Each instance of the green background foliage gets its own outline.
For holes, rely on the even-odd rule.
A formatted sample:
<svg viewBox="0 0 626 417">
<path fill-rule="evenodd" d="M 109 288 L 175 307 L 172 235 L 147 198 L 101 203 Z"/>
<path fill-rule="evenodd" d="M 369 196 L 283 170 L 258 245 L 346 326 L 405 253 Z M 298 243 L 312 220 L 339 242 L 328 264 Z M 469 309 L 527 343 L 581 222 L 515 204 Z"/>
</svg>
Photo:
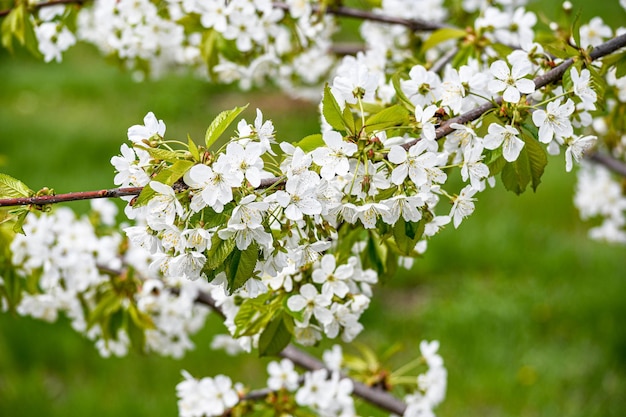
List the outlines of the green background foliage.
<svg viewBox="0 0 626 417">
<path fill-rule="evenodd" d="M 575 176 L 564 173 L 563 158 L 551 158 L 538 192 L 516 196 L 501 185 L 480 195 L 475 214 L 463 222 L 458 232 L 449 226 L 430 242 L 428 250 L 411 271 L 401 273 L 376 291 L 372 306 L 362 319 L 367 329 L 357 340 L 380 353 L 396 342 L 405 348 L 389 364 L 393 368 L 417 356 L 420 339 L 438 339 L 449 374 L 448 399 L 436 410 L 439 416 L 622 416 L 626 409 L 626 353 L 624 249 L 590 241 L 572 203 Z M 20 179 L 35 191 L 46 185 L 62 192 L 113 187 L 110 157 L 118 153 L 129 126 L 139 123 L 149 110 L 167 123 L 167 137 L 185 141 L 187 133 L 201 145 L 209 122 L 222 110 L 251 103 L 243 115 L 253 121 L 256 106 L 275 123 L 279 140 L 298 140 L 317 131 L 315 107 L 265 90 L 244 94 L 188 77 L 173 77 L 136 84 L 129 76 L 108 65 L 89 47 L 76 47 L 67 54 L 63 64 L 44 64 L 26 56 L 0 53 L 0 171 Z M 224 331 L 218 317 L 211 317 L 205 330 L 195 337 L 197 348 L 181 361 L 132 353 L 126 358 L 101 359 L 90 342 L 71 330 L 65 319 L 54 325 L 0 313 L 0 416 L 176 416 L 175 384 L 181 380 L 180 369 L 186 369 L 196 376 L 210 376 L 223 373 L 258 388 L 264 384 L 266 362 L 250 356 L 242 361 L 208 349 L 212 334 Z M 583 2 L 586 17 L 597 13 L 619 22 L 620 12 L 608 14 L 601 2 Z M 87 202 L 71 203 L 78 210 L 85 211 Z M 543 4 L 546 14 L 555 6 Z"/>
</svg>

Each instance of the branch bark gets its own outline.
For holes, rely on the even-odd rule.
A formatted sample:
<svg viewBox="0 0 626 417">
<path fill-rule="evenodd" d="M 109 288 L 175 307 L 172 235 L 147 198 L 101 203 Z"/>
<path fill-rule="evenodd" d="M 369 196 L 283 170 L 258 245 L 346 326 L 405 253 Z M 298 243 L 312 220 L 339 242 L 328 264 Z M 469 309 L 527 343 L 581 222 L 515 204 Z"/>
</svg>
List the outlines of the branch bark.
<svg viewBox="0 0 626 417">
<path fill-rule="evenodd" d="M 104 190 L 92 191 L 74 192 L 63 194 L 38 196 L 0 199 L 0 207 L 18 206 L 25 205 L 40 205 L 53 204 L 63 202 L 94 199 L 103 198 L 115 198 L 138 195 L 144 187 L 129 187 L 127 188 L 106 189 Z"/>
<path fill-rule="evenodd" d="M 368 11 L 344 6 L 323 8 L 316 4 L 312 5 L 313 12 L 318 13 L 322 12 L 333 15 L 358 19 L 382 23 L 393 24 L 404 26 L 413 31 L 432 31 L 446 27 L 444 24 L 414 19 L 406 19 L 397 17 L 387 16 Z M 274 2 L 273 7 L 287 11 L 290 7 L 286 4 L 281 2 Z"/>
<path fill-rule="evenodd" d="M 623 162 L 607 154 L 596 152 L 588 155 L 587 159 L 604 166 L 611 171 L 624 177 L 626 177 L 626 164 Z"/>
</svg>

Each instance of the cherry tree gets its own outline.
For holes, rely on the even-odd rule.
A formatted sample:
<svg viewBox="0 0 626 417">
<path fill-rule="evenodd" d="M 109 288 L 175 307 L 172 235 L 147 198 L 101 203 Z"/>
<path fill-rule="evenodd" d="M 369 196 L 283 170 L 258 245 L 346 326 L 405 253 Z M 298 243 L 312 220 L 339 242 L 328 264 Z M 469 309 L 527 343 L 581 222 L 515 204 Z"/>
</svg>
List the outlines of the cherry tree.
<svg viewBox="0 0 626 417">
<path fill-rule="evenodd" d="M 463 231 L 462 222 L 473 213 L 480 193 L 500 180 L 507 190 L 519 194 L 539 186 L 550 155 L 563 155 L 567 172 L 576 166 L 579 179 L 574 200 L 583 218 L 600 218 L 601 224 L 589 231 L 590 237 L 624 244 L 626 200 L 619 179 L 626 174 L 624 161 L 626 92 L 626 34 L 623 28 L 610 28 L 598 17 L 582 23 L 565 1 L 562 21 L 543 25 L 522 1 L 459 1 L 447 8 L 440 0 L 388 0 L 363 2 L 358 9 L 340 1 L 192 0 L 162 2 L 146 0 L 55 0 L 48 2 L 2 1 L 2 44 L 6 48 L 24 47 L 46 62 L 62 60 L 63 52 L 78 42 L 89 42 L 140 79 L 183 69 L 214 83 L 237 83 L 242 90 L 267 83 L 320 104 L 320 132 L 287 143 L 257 108 L 253 120 L 241 117 L 246 105 L 222 111 L 209 125 L 202 141 L 168 139 L 166 122 L 151 112 L 127 130 L 127 140 L 112 159 L 115 189 L 57 194 L 49 187 L 36 191 L 10 175 L 0 174 L 0 200 L 4 245 L 9 248 L 0 275 L 1 309 L 48 321 L 67 315 L 73 328 L 93 341 L 101 356 L 125 355 L 130 348 L 178 358 L 194 347 L 190 337 L 203 327 L 208 313 L 220 316 L 226 333 L 214 337 L 213 348 L 278 357 L 268 365 L 267 387 L 253 389 L 224 375 L 198 376 L 185 369 L 175 390 L 181 416 L 214 416 L 265 411 L 288 415 L 304 409 L 321 415 L 358 415 L 355 395 L 392 415 L 427 416 L 445 399 L 447 372 L 436 341 L 422 341 L 419 360 L 406 365 L 420 375 L 394 387 L 386 380 L 365 384 L 337 344 L 318 360 L 297 346 L 313 346 L 325 338 L 350 343 L 365 329 L 360 319 L 375 295 L 375 285 L 426 252 L 428 243 L 445 226 Z M 359 20 L 360 45 L 337 43 L 335 35 L 347 19 Z M 59 202 L 92 199 L 93 216 L 79 216 Z M 116 208 L 107 198 L 124 198 L 126 222 L 115 224 Z"/>
</svg>

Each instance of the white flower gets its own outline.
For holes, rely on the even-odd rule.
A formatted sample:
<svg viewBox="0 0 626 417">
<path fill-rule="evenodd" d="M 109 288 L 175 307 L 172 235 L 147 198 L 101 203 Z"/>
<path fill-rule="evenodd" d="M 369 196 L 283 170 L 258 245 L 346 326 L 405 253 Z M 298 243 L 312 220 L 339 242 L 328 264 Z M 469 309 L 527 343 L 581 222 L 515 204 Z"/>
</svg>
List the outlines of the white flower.
<svg viewBox="0 0 626 417">
<path fill-rule="evenodd" d="M 416 222 L 422 218 L 422 212 L 417 208 L 422 207 L 426 204 L 421 197 L 417 196 L 398 195 L 386 200 L 380 202 L 389 208 L 389 212 L 385 216 L 384 221 L 389 224 L 394 224 L 402 216 L 405 221 Z"/>
<path fill-rule="evenodd" d="M 153 112 L 149 112 L 144 118 L 144 125 L 134 125 L 129 128 L 127 134 L 129 140 L 135 143 L 141 143 L 142 141 L 151 139 L 155 135 L 163 139 L 166 130 L 166 126 L 162 120 L 157 120 Z"/>
<path fill-rule="evenodd" d="M 151 181 L 149 185 L 157 194 L 148 202 L 148 215 L 146 219 L 149 226 L 154 230 L 160 230 L 167 226 L 173 225 L 176 216 L 182 217 L 184 213 L 183 207 L 178 200 L 174 191 L 171 187 L 156 181 Z"/>
<path fill-rule="evenodd" d="M 148 153 L 139 149 L 135 151 L 126 144 L 122 144 L 120 149 L 122 156 L 113 156 L 111 159 L 111 163 L 115 168 L 118 173 L 116 175 L 113 183 L 122 187 L 137 186 L 143 187 L 150 182 L 150 178 L 146 172 L 140 167 L 148 165 L 149 159 L 150 158 Z M 139 161 L 135 160 L 138 155 Z"/>
<path fill-rule="evenodd" d="M 197 280 L 201 275 L 201 270 L 206 262 L 206 258 L 202 253 L 195 251 L 190 251 L 181 254 L 173 258 L 169 264 L 168 274 L 171 276 L 182 277 L 189 280 Z"/>
<path fill-rule="evenodd" d="M 195 379 L 187 372 L 183 370 L 184 381 L 180 382 L 176 387 L 178 399 L 179 416 L 185 417 L 220 416 L 229 408 L 233 407 L 238 403 L 239 399 L 236 391 L 232 389 L 232 384 L 231 379 L 223 375 L 219 375 L 214 378 L 203 378 L 200 380 Z"/>
<path fill-rule="evenodd" d="M 532 94 L 535 90 L 535 85 L 533 81 L 524 77 L 530 73 L 531 67 L 521 62 L 515 63 L 511 70 L 504 60 L 499 60 L 490 65 L 490 70 L 495 78 L 488 83 L 488 88 L 491 93 L 497 93 L 503 91 L 503 100 L 512 103 L 518 103 L 522 94 Z"/>
<path fill-rule="evenodd" d="M 596 109 L 594 104 L 597 99 L 597 93 L 591 88 L 590 81 L 590 71 L 586 68 L 581 70 L 580 75 L 577 69 L 573 67 L 570 71 L 570 73 L 574 89 L 574 92 L 581 100 L 585 109 L 592 110 Z"/>
<path fill-rule="evenodd" d="M 336 267 L 336 260 L 334 255 L 330 254 L 326 254 L 322 258 L 319 268 L 314 269 L 312 275 L 313 283 L 322 284 L 322 293 L 325 294 L 336 295 L 341 298 L 345 297 L 349 290 L 349 288 L 346 282 L 351 278 L 354 272 L 353 266 L 349 264 L 340 265 L 339 267 Z"/>
<path fill-rule="evenodd" d="M 239 172 L 230 170 L 228 165 L 222 162 L 224 158 L 220 158 L 213 166 L 213 168 L 203 164 L 194 165 L 183 177 L 185 183 L 194 190 L 200 190 L 200 193 L 193 196 L 191 205 L 191 209 L 196 212 L 207 206 L 211 207 L 218 213 L 222 211 L 225 204 L 229 203 L 233 199 L 232 188 L 240 186 L 243 180 L 243 175 Z"/>
<path fill-rule="evenodd" d="M 379 203 L 367 203 L 358 207 L 357 205 L 356 214 L 357 218 L 361 221 L 366 229 L 371 229 L 375 228 L 378 216 L 382 217 L 384 221 L 389 218 L 389 209 L 386 205 Z"/>
<path fill-rule="evenodd" d="M 422 130 L 423 139 L 430 140 L 432 141 L 436 139 L 435 127 L 432 121 L 438 106 L 433 105 L 423 108 L 419 104 L 415 106 L 415 111 L 416 127 Z"/>
<path fill-rule="evenodd" d="M 409 73 L 410 79 L 401 81 L 401 90 L 409 99 L 414 105 L 426 106 L 432 104 L 438 100 L 440 95 L 441 80 L 435 72 L 427 71 L 422 65 L 415 65 Z"/>
<path fill-rule="evenodd" d="M 482 149 L 479 147 L 474 147 L 465 152 L 464 155 L 463 164 L 461 168 L 461 176 L 464 181 L 470 180 L 470 183 L 472 187 L 478 190 L 482 189 L 483 185 L 482 180 L 489 175 L 489 170 L 488 166 L 481 162 L 483 158 L 482 153 Z"/>
<path fill-rule="evenodd" d="M 519 135 L 519 131 L 514 127 L 509 125 L 503 126 L 497 123 L 493 123 L 489 125 L 488 132 L 484 139 L 484 147 L 491 150 L 496 149 L 501 146 L 504 158 L 507 162 L 512 162 L 516 160 L 525 144 L 517 135 Z"/>
<path fill-rule="evenodd" d="M 597 140 L 597 136 L 578 136 L 578 137 L 567 139 L 565 141 L 567 148 L 565 152 L 566 164 L 566 171 L 570 172 L 573 166 L 573 160 L 579 163 L 586 151 L 593 147 Z"/>
<path fill-rule="evenodd" d="M 305 325 L 308 325 L 309 320 L 312 315 L 322 324 L 330 323 L 332 320 L 332 315 L 327 307 L 331 305 L 331 299 L 332 295 L 328 293 L 319 294 L 314 285 L 307 283 L 300 288 L 300 293 L 292 296 L 287 300 L 287 305 L 292 311 L 296 312 L 304 310 L 304 317 Z"/>
<path fill-rule="evenodd" d="M 323 208 L 321 203 L 316 199 L 315 192 L 317 186 L 320 181 L 318 175 L 308 170 L 307 174 L 289 178 L 285 185 L 285 191 L 280 190 L 270 196 L 267 201 L 275 200 L 280 205 L 285 208 L 285 216 L 291 220 L 301 220 L 304 215 L 314 215 L 321 214 Z"/>
<path fill-rule="evenodd" d="M 458 196 L 455 196 L 453 206 L 449 215 L 453 220 L 454 227 L 458 228 L 463 219 L 473 213 L 475 207 L 473 201 L 477 200 L 472 196 L 478 191 L 469 185 L 462 189 Z"/>
<path fill-rule="evenodd" d="M 287 359 L 283 359 L 279 362 L 273 361 L 268 364 L 267 369 L 269 376 L 267 383 L 267 387 L 276 391 L 283 388 L 287 389 L 289 391 L 293 391 L 298 388 L 298 375 L 294 368 L 294 363 Z"/>
<path fill-rule="evenodd" d="M 344 141 L 340 133 L 333 131 L 325 131 L 322 136 L 327 147 L 321 147 L 314 150 L 312 154 L 313 160 L 317 165 L 321 167 L 320 173 L 321 177 L 328 180 L 332 179 L 336 175 L 343 176 L 347 174 L 350 168 L 348 157 L 352 156 L 358 149 L 355 143 Z"/>
<path fill-rule="evenodd" d="M 437 149 L 436 142 L 425 140 L 421 140 L 411 147 L 408 152 L 402 147 L 397 145 L 392 146 L 388 155 L 388 160 L 393 163 L 399 165 L 392 171 L 391 180 L 393 183 L 398 185 L 403 183 L 408 175 L 411 180 L 418 187 L 432 181 L 441 182 L 442 177 L 445 182 L 445 175 L 437 166 L 445 163 L 441 155 L 436 153 Z"/>
<path fill-rule="evenodd" d="M 237 176 L 242 176 L 246 178 L 252 187 L 256 188 L 260 185 L 261 179 L 261 171 L 263 168 L 263 163 L 261 156 L 264 150 L 259 143 L 248 143 L 245 147 L 236 142 L 228 143 L 224 157 L 225 162 L 231 166 L 233 171 L 237 172 Z"/>
<path fill-rule="evenodd" d="M 599 17 L 595 17 L 590 20 L 589 24 L 580 26 L 580 39 L 581 47 L 586 48 L 589 46 L 597 46 L 604 42 L 604 39 L 612 36 L 612 31 L 610 27 L 604 24 L 603 20 Z"/>
<path fill-rule="evenodd" d="M 532 115 L 532 119 L 534 123 L 539 129 L 539 141 L 547 144 L 551 142 L 555 136 L 562 144 L 562 138 L 572 136 L 573 132 L 573 128 L 571 123 L 570 118 L 575 109 L 574 102 L 569 98 L 562 106 L 560 98 L 547 104 L 546 110 L 536 110 Z"/>
<path fill-rule="evenodd" d="M 379 77 L 370 71 L 368 67 L 358 60 L 350 56 L 344 57 L 344 64 L 339 69 L 338 74 L 334 79 L 331 91 L 341 106 L 344 101 L 351 104 L 355 104 L 358 99 L 367 102 L 373 102 L 378 85 Z M 345 61 L 349 61 L 352 65 L 345 65 Z"/>
</svg>

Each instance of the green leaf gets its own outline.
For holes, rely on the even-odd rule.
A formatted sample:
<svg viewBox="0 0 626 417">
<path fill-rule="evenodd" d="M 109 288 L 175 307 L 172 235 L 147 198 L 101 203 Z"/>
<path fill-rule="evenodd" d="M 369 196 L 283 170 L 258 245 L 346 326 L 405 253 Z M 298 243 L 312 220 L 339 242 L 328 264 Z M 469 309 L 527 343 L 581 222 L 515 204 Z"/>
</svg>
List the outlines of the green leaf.
<svg viewBox="0 0 626 417">
<path fill-rule="evenodd" d="M 474 52 L 474 45 L 469 45 L 460 48 L 458 52 L 452 60 L 451 64 L 454 68 L 458 68 L 462 65 L 467 63 L 472 56 Z"/>
<path fill-rule="evenodd" d="M 513 50 L 511 47 L 500 43 L 495 42 L 489 45 L 489 46 L 495 50 L 498 56 L 500 56 L 504 57 L 509 55 Z"/>
<path fill-rule="evenodd" d="M 217 43 L 219 37 L 218 32 L 212 29 L 208 29 L 203 33 L 202 40 L 200 46 L 200 51 L 202 58 L 207 65 L 208 70 L 210 75 L 213 76 L 213 68 L 218 62 L 218 54 Z"/>
<path fill-rule="evenodd" d="M 579 10 L 576 14 L 576 15 L 573 21 L 572 28 L 572 36 L 574 40 L 575 45 L 580 48 L 581 47 L 580 34 L 581 15 L 581 11 Z"/>
<path fill-rule="evenodd" d="M 325 146 L 325 143 L 322 138 L 322 134 L 314 134 L 307 136 L 298 142 L 294 143 L 294 146 L 301 148 L 303 151 L 308 152 L 312 151 L 320 147 Z"/>
<path fill-rule="evenodd" d="M 195 162 L 186 160 L 181 160 L 179 159 L 170 166 L 161 170 L 153 179 L 153 180 L 170 186 L 180 179 L 191 167 L 195 165 Z M 149 185 L 146 185 L 141 192 L 134 204 L 135 207 L 139 207 L 145 205 L 157 194 Z"/>
<path fill-rule="evenodd" d="M 395 73 L 391 78 L 392 83 L 394 87 L 395 93 L 396 91 L 396 96 L 406 108 L 410 109 L 414 109 L 415 107 L 403 91 L 401 87 L 402 76 L 408 76 L 405 74 L 399 73 Z"/>
<path fill-rule="evenodd" d="M 382 241 L 377 233 L 370 230 L 365 249 L 362 254 L 362 260 L 364 268 L 372 268 L 377 272 L 379 276 L 382 276 L 388 272 L 387 258 L 390 252 L 387 246 Z"/>
<path fill-rule="evenodd" d="M 223 111 L 214 119 L 209 127 L 206 132 L 205 139 L 205 144 L 207 149 L 211 147 L 224 132 L 232 123 L 248 106 L 246 105 L 242 107 L 236 107 L 231 110 Z"/>
<path fill-rule="evenodd" d="M 512 191 L 518 195 L 524 192 L 530 182 L 534 190 L 536 191 L 548 161 L 545 150 L 534 138 L 522 132 L 521 137 L 525 144 L 516 161 L 506 164 L 502 169 L 502 182 L 507 190 Z"/>
<path fill-rule="evenodd" d="M 412 254 L 417 243 L 421 238 L 425 227 L 424 222 L 406 222 L 401 215 L 399 219 L 393 227 L 393 234 L 395 242 L 401 254 L 408 256 Z"/>
<path fill-rule="evenodd" d="M 245 282 L 253 276 L 254 270 L 259 256 L 258 249 L 259 251 L 258 244 L 252 243 L 244 250 L 234 249 L 232 253 L 231 258 L 226 270 L 228 283 L 228 292 L 231 293 L 245 284 Z"/>
<path fill-rule="evenodd" d="M 26 11 L 26 3 L 22 3 L 11 9 L 8 15 L 4 17 L 4 19 L 0 28 L 2 45 L 11 52 L 13 52 L 13 44 L 12 39 L 15 38 L 23 45 L 25 44 L 25 20 L 28 19 L 28 14 Z"/>
<path fill-rule="evenodd" d="M 409 112 L 403 105 L 396 104 L 381 111 L 369 117 L 365 123 L 365 129 L 367 133 L 369 133 L 395 126 L 404 125 L 408 123 Z"/>
<path fill-rule="evenodd" d="M 235 243 L 234 238 L 223 240 L 218 236 L 218 233 L 216 233 L 211 237 L 212 244 L 211 248 L 206 252 L 207 260 L 202 270 L 214 270 L 223 265 L 223 264 L 226 259 L 231 253 L 235 247 Z"/>
<path fill-rule="evenodd" d="M 29 212 L 29 210 L 25 208 L 15 212 L 14 214 L 18 214 L 17 215 L 14 226 L 13 225 L 13 230 L 15 233 L 19 233 L 25 235 L 25 233 L 23 229 L 23 225 Z"/>
<path fill-rule="evenodd" d="M 154 148 L 146 146 L 138 145 L 134 145 L 137 147 L 144 150 L 154 159 L 158 161 L 164 161 L 169 162 L 173 164 L 181 160 L 181 155 L 175 152 L 164 149 L 158 148 Z"/>
<path fill-rule="evenodd" d="M 546 166 L 548 162 L 546 152 L 536 139 L 530 136 L 522 134 L 522 140 L 524 140 L 525 144 L 524 148 L 526 149 L 528 163 L 533 191 L 535 191 L 539 185 Z"/>
<path fill-rule="evenodd" d="M 505 166 L 506 166 L 507 162 L 504 158 L 500 153 L 499 157 L 494 160 L 490 163 L 489 162 L 488 167 L 490 172 L 489 176 L 494 176 L 500 173 Z"/>
<path fill-rule="evenodd" d="M 190 136 L 189 134 L 188 137 L 188 148 L 190 153 L 195 161 L 199 162 L 200 161 L 200 157 L 199 150 L 197 146 Z"/>
<path fill-rule="evenodd" d="M 87 322 L 87 329 L 89 329 L 97 323 L 102 323 L 105 319 L 116 311 L 122 308 L 121 303 L 121 299 L 116 293 L 110 290 L 101 297 L 97 303 L 95 308 L 90 312 Z"/>
<path fill-rule="evenodd" d="M 0 198 L 14 198 L 27 197 L 31 196 L 35 193 L 27 187 L 24 183 L 8 175 L 0 173 Z"/>
<path fill-rule="evenodd" d="M 346 104 L 343 111 L 342 116 L 343 121 L 347 131 L 348 131 L 350 135 L 354 135 L 357 131 L 356 128 L 354 116 L 351 111 L 349 106 Z"/>
<path fill-rule="evenodd" d="M 457 39 L 465 37 L 468 33 L 464 30 L 455 28 L 443 28 L 432 32 L 431 36 L 423 43 L 422 47 L 422 51 L 424 52 L 443 42 L 447 41 L 451 39 Z"/>
<path fill-rule="evenodd" d="M 128 335 L 132 346 L 139 352 L 144 352 L 145 346 L 145 328 L 142 328 L 136 325 L 133 320 L 128 319 L 129 315 L 127 311 L 125 318 L 125 325 L 126 331 Z"/>
<path fill-rule="evenodd" d="M 135 304 L 131 303 L 128 308 L 129 315 L 134 324 L 140 328 L 145 329 L 154 329 L 155 327 L 154 323 L 149 315 L 140 311 Z"/>
<path fill-rule="evenodd" d="M 260 356 L 277 356 L 289 343 L 291 341 L 293 329 L 293 323 L 291 318 L 280 309 L 274 316 L 260 335 L 258 346 Z"/>
<path fill-rule="evenodd" d="M 344 121 L 343 117 L 342 112 L 335 98 L 331 93 L 330 88 L 328 84 L 325 85 L 322 103 L 322 112 L 324 117 L 329 124 L 332 128 L 338 131 L 345 131 Z"/>
</svg>

